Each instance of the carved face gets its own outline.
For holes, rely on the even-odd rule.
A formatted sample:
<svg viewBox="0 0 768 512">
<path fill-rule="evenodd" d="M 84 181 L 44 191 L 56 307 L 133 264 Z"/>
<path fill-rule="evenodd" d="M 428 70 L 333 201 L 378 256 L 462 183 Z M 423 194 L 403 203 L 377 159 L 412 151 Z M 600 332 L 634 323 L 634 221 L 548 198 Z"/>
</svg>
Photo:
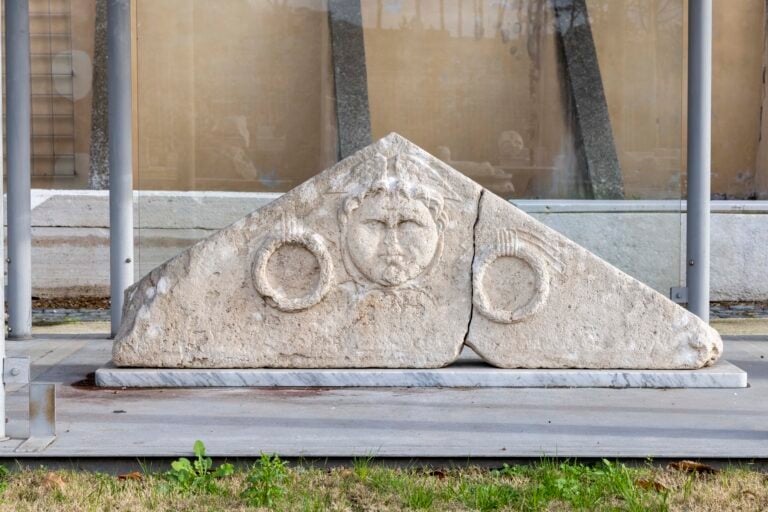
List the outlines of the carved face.
<svg viewBox="0 0 768 512">
<path fill-rule="evenodd" d="M 435 256 L 439 242 L 438 228 L 430 211 L 423 202 L 396 192 L 379 191 L 364 198 L 358 208 L 351 212 L 348 225 L 347 240 L 349 255 L 358 270 L 369 279 L 383 286 L 398 286 L 418 276 L 427 268 Z"/>
<path fill-rule="evenodd" d="M 524 142 L 522 136 L 517 132 L 513 130 L 501 132 L 498 142 L 498 145 L 500 153 L 503 157 L 514 157 L 519 155 L 525 148 Z"/>
</svg>

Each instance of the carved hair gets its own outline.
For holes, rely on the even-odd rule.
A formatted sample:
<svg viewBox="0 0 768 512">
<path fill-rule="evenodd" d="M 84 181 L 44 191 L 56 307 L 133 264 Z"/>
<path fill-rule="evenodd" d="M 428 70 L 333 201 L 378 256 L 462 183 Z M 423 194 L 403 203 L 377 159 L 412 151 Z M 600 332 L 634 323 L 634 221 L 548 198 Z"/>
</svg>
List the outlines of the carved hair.
<svg viewBox="0 0 768 512">
<path fill-rule="evenodd" d="M 441 195 L 422 185 L 413 183 L 404 182 L 398 179 L 395 179 L 387 182 L 383 181 L 378 182 L 347 197 L 343 202 L 341 211 L 342 217 L 342 221 L 346 221 L 349 215 L 360 206 L 366 197 L 375 195 L 380 193 L 384 193 L 394 197 L 399 196 L 408 199 L 413 199 L 420 200 L 428 209 L 437 223 L 442 225 L 442 217 L 444 201 Z"/>
<path fill-rule="evenodd" d="M 408 176 L 417 166 L 415 162 L 399 158 L 395 164 L 396 176 L 389 175 L 387 161 L 383 158 L 377 158 L 372 162 L 368 162 L 363 171 L 370 177 L 372 173 L 376 173 L 375 179 L 371 180 L 365 185 L 349 192 L 343 202 L 339 213 L 341 222 L 345 223 L 350 214 L 360 206 L 366 197 L 384 193 L 392 197 L 402 197 L 421 201 L 429 210 L 440 230 L 444 227 L 444 199 L 442 194 L 429 187 L 409 179 Z"/>
</svg>

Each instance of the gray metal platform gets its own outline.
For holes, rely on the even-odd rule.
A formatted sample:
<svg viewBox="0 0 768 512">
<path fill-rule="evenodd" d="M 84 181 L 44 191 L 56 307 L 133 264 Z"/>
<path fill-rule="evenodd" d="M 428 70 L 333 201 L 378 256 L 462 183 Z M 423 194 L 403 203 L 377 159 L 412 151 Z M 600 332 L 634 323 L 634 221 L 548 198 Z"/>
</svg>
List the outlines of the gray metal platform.
<svg viewBox="0 0 768 512">
<path fill-rule="evenodd" d="M 281 388 L 109 389 L 95 387 L 85 376 L 110 362 L 111 342 L 103 336 L 69 335 L 8 343 L 9 355 L 29 355 L 33 360 L 33 380 L 59 383 L 57 409 L 57 440 L 42 452 L 26 454 L 13 453 L 26 429 L 26 388 L 11 391 L 8 400 L 8 433 L 16 438 L 0 443 L 0 457 L 97 458 L 177 457 L 190 454 L 195 439 L 203 440 L 210 454 L 217 457 L 258 457 L 262 451 L 283 456 L 326 457 L 376 456 L 415 458 L 504 458 L 554 456 L 570 457 L 739 458 L 768 458 L 768 341 L 764 338 L 726 338 L 724 357 L 749 374 L 749 387 L 738 389 L 478 388 L 377 388 L 287 389 Z M 86 378 L 80 387 L 71 385 Z"/>
</svg>

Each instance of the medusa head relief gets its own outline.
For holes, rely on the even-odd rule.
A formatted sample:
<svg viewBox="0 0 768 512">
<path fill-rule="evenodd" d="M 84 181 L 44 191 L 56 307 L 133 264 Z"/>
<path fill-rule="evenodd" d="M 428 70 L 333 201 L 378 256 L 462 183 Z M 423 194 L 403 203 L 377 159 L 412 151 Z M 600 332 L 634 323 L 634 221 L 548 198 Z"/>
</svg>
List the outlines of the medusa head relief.
<svg viewBox="0 0 768 512">
<path fill-rule="evenodd" d="M 342 238 L 341 243 L 345 267 L 356 282 L 386 289 L 415 285 L 421 276 L 427 275 L 439 262 L 442 251 L 444 230 L 446 226 L 444 185 L 438 177 L 423 171 L 430 166 L 415 155 L 397 155 L 391 158 L 378 154 L 371 159 L 360 164 L 353 170 L 354 184 L 345 193 L 339 214 Z"/>
</svg>

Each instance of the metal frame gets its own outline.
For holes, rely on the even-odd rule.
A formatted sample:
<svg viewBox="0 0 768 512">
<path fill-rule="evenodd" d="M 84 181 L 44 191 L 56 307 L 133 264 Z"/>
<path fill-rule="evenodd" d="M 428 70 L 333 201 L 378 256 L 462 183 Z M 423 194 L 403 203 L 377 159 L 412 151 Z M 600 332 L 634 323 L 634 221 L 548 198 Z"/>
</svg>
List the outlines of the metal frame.
<svg viewBox="0 0 768 512">
<path fill-rule="evenodd" d="M 51 383 L 29 383 L 28 402 L 29 417 L 28 426 L 28 436 L 14 451 L 18 453 L 30 453 L 44 451 L 56 438 L 56 385 Z"/>
<path fill-rule="evenodd" d="M 688 45 L 687 150 L 687 206 L 686 277 L 688 301 L 688 309 L 705 321 L 709 321 L 710 243 L 710 177 L 711 155 L 711 94 L 712 72 L 712 0 L 690 0 L 688 15 Z"/>
<path fill-rule="evenodd" d="M 131 51 L 131 27 L 130 0 L 108 0 L 107 11 L 107 21 L 108 67 L 107 71 L 108 93 L 109 160 L 110 174 L 109 201 L 110 223 L 110 285 L 111 307 L 111 333 L 114 338 L 121 323 L 125 289 L 133 283 L 133 205 L 132 160 Z"/>
<path fill-rule="evenodd" d="M 5 379 L 0 379 L 0 440 L 6 439 L 6 404 Z M 6 357 L 5 327 L 0 328 L 0 360 L 4 365 Z M 5 318 L 5 286 L 0 286 L 0 318 Z M 0 158 L 0 201 L 3 201 L 3 189 L 4 185 L 2 177 L 4 173 L 3 165 L 4 163 L 2 158 Z M 0 261 L 4 261 L 4 245 L 2 242 L 2 233 L 0 230 Z M 3 138 L 3 123 L 0 122 L 0 145 L 2 144 Z M 2 120 L 4 105 L 0 98 L 0 120 Z M 0 54 L 2 54 L 2 47 L 3 43 L 2 38 L 0 38 Z M 0 218 L 2 218 L 3 205 L 0 205 Z M 4 23 L 6 19 L 2 18 L 0 22 Z M 2 154 L 2 149 L 0 146 L 0 154 Z M 0 16 L 4 16 L 4 13 L 0 13 Z M 6 26 L 6 34 L 8 33 Z"/>
<path fill-rule="evenodd" d="M 56 385 L 51 383 L 31 382 L 31 362 L 29 357 L 5 357 L 2 364 L 2 384 L 4 389 L 8 386 L 28 386 L 28 407 L 29 415 L 27 438 L 13 451 L 22 453 L 37 452 L 42 451 L 56 439 Z"/>
<path fill-rule="evenodd" d="M 20 339 L 31 338 L 31 120 L 31 80 L 28 0 L 6 1 L 5 12 L 6 76 L 8 181 L 7 217 L 8 235 L 8 267 L 9 337 Z M 6 385 L 29 385 L 29 436 L 16 450 L 20 452 L 42 451 L 55 440 L 55 385 L 46 383 L 30 383 L 30 360 L 26 357 L 6 357 L 5 329 L 3 324 L 0 329 L 0 440 L 6 440 Z M 4 318 L 5 287 L 0 286 L 0 319 Z M 3 198 L 2 161 L 0 157 L 0 198 Z M 3 254 L 3 244 L 0 242 L 0 261 Z M 4 104 L 0 100 L 0 119 Z M 0 141 L 2 141 L 2 123 L 0 123 Z"/>
<path fill-rule="evenodd" d="M 7 3 L 5 12 L 6 64 L 7 138 L 8 179 L 7 210 L 8 246 L 8 285 L 9 339 L 26 339 L 31 337 L 31 86 L 29 20 L 29 0 L 15 0 Z"/>
</svg>

